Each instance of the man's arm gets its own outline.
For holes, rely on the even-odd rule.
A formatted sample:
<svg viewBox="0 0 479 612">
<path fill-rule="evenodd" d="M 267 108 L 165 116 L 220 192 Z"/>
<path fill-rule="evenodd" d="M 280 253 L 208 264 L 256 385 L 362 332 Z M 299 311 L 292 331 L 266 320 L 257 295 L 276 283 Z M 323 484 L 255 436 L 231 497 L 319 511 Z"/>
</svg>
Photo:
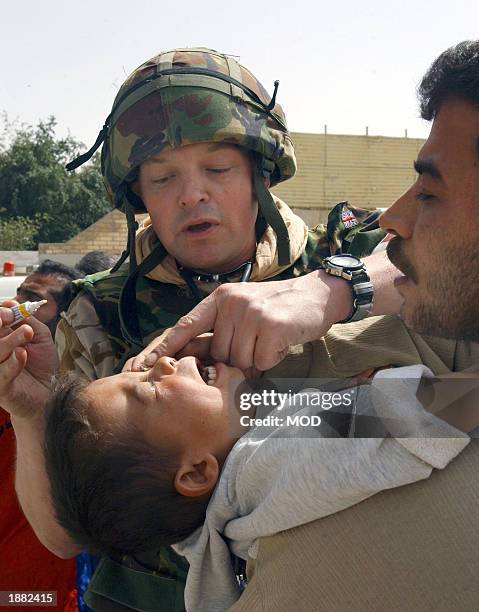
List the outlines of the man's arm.
<svg viewBox="0 0 479 612">
<path fill-rule="evenodd" d="M 179 321 L 168 333 L 152 342 L 133 362 L 133 369 L 139 369 L 143 364 L 150 365 L 163 355 L 174 355 L 199 334 L 214 330 L 211 351 L 213 359 L 229 363 L 244 370 L 253 367 L 259 370 L 268 370 L 282 360 L 291 345 L 300 344 L 321 338 L 333 324 L 348 317 L 352 308 L 352 292 L 348 283 L 342 279 L 331 276 L 320 270 L 295 279 L 254 283 L 225 284 L 221 286 Z M 393 279 L 400 274 L 389 261 L 384 250 L 364 260 L 375 289 L 373 314 L 397 314 L 402 300 L 393 285 Z M 151 357 L 145 363 L 145 357 L 151 353 Z"/>
<path fill-rule="evenodd" d="M 43 417 L 44 407 L 51 394 L 50 381 L 56 369 L 57 361 L 56 353 L 49 329 L 34 318 L 29 319 L 29 325 L 22 325 L 13 331 L 8 327 L 12 322 L 11 312 L 0 307 L 0 394 L 2 406 L 10 413 L 17 441 L 17 462 L 16 487 L 19 500 L 26 517 L 29 521 L 41 542 L 54 553 L 62 557 L 72 557 L 79 551 L 69 537 L 59 526 L 55 520 L 49 494 L 49 486 L 44 463 L 42 446 L 43 442 Z"/>
<path fill-rule="evenodd" d="M 43 448 L 44 430 L 44 414 L 40 411 L 36 416 L 27 419 L 11 416 L 12 424 L 14 428 L 17 442 L 16 483 L 16 490 L 22 509 L 42 544 L 57 556 L 66 559 L 74 556 L 80 552 L 80 548 L 76 545 L 66 532 L 56 521 L 50 494 L 50 487 L 45 467 Z"/>
</svg>

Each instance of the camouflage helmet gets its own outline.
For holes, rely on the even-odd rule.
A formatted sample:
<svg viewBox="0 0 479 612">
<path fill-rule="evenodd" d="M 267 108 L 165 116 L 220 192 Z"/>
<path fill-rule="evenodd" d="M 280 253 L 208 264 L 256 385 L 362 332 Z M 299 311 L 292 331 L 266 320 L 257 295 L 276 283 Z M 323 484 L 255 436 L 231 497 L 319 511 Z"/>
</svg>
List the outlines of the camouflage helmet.
<svg viewBox="0 0 479 612">
<path fill-rule="evenodd" d="M 124 82 L 116 97 L 110 114 L 94 146 L 90 151 L 67 166 L 70 170 L 84 162 L 103 141 L 102 156 L 102 172 L 109 197 L 116 207 L 123 208 L 125 195 L 136 212 L 146 212 L 142 201 L 128 189 L 126 193 L 119 193 L 119 188 L 135 179 L 138 167 L 143 161 L 167 148 L 175 148 L 183 145 L 202 142 L 226 142 L 239 145 L 257 154 L 260 160 L 262 175 L 268 177 L 272 185 L 292 177 L 297 169 L 293 146 L 286 125 L 286 120 L 280 105 L 275 103 L 277 84 L 272 99 L 258 80 L 233 57 L 205 48 L 190 48 L 162 52 L 139 66 Z"/>
<path fill-rule="evenodd" d="M 138 166 L 145 160 L 167 148 L 202 142 L 226 142 L 243 146 L 268 160 L 266 167 L 273 185 L 294 175 L 296 168 L 294 151 L 282 109 L 267 93 L 259 81 L 232 57 L 204 48 L 191 48 L 163 52 L 142 64 L 127 78 L 116 96 L 109 119 L 108 132 L 102 151 L 102 169 L 107 189 L 112 201 L 119 186 L 135 178 Z M 139 202 L 132 202 L 136 209 Z"/>
</svg>

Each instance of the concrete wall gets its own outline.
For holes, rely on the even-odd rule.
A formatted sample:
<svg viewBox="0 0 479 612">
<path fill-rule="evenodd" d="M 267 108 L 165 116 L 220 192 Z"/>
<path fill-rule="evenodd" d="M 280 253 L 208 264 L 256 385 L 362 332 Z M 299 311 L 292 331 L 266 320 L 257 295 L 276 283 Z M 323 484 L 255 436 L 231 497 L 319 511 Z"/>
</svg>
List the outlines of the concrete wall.
<svg viewBox="0 0 479 612">
<path fill-rule="evenodd" d="M 15 263 L 15 272 L 17 275 L 27 273 L 27 268 L 31 266 L 36 266 L 39 262 L 39 256 L 38 251 L 0 251 L 0 275 L 2 275 L 4 262 L 11 261 Z"/>
<path fill-rule="evenodd" d="M 352 205 L 371 209 L 387 207 L 414 182 L 415 174 L 412 165 L 424 141 L 420 139 L 396 138 L 377 136 L 359 136 L 292 133 L 299 169 L 294 178 L 274 188 L 274 192 L 311 226 L 326 221 L 328 212 L 334 204 L 342 200 L 348 200 Z M 85 253 L 92 250 L 102 250 L 119 255 L 126 246 L 127 233 L 124 215 L 117 211 L 113 211 L 64 244 L 42 244 L 39 249 L 41 258 L 50 257 L 54 259 L 66 258 L 65 263 L 72 265 Z"/>
</svg>

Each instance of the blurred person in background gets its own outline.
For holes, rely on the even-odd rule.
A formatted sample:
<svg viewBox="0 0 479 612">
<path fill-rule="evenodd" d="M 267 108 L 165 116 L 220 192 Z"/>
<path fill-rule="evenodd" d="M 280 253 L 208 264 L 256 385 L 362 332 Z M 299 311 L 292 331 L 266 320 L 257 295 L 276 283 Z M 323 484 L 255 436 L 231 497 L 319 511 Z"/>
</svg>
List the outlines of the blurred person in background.
<svg viewBox="0 0 479 612">
<path fill-rule="evenodd" d="M 118 257 L 104 251 L 98 250 L 92 251 L 85 254 L 75 266 L 75 269 L 79 271 L 84 276 L 107 270 L 113 267 L 116 262 Z"/>
<path fill-rule="evenodd" d="M 72 611 L 78 610 L 76 584 L 76 568 L 75 559 L 63 560 L 55 556 L 41 544 L 23 514 L 18 503 L 15 491 L 15 437 L 9 414 L 0 407 L 0 581 L 0 591 L 57 591 L 57 610 Z M 61 312 L 67 309 L 72 295 L 70 282 L 80 277 L 79 272 L 60 263 L 50 260 L 44 260 L 35 272 L 25 278 L 17 290 L 14 300 L 18 302 L 48 300 L 46 304 L 37 311 L 36 318 L 46 324 L 53 336 L 60 317 Z M 36 607 L 36 610 L 51 609 L 46 607 Z"/>
</svg>

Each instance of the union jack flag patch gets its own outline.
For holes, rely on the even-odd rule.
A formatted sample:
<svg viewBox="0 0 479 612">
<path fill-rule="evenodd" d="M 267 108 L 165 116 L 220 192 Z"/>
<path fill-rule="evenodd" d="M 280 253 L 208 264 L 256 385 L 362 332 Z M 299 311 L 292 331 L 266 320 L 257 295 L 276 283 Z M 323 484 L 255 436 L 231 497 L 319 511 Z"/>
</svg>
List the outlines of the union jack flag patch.
<svg viewBox="0 0 479 612">
<path fill-rule="evenodd" d="M 351 229 L 359 224 L 359 221 L 349 209 L 348 207 L 344 206 L 341 213 L 341 220 L 343 223 L 346 229 Z"/>
</svg>

